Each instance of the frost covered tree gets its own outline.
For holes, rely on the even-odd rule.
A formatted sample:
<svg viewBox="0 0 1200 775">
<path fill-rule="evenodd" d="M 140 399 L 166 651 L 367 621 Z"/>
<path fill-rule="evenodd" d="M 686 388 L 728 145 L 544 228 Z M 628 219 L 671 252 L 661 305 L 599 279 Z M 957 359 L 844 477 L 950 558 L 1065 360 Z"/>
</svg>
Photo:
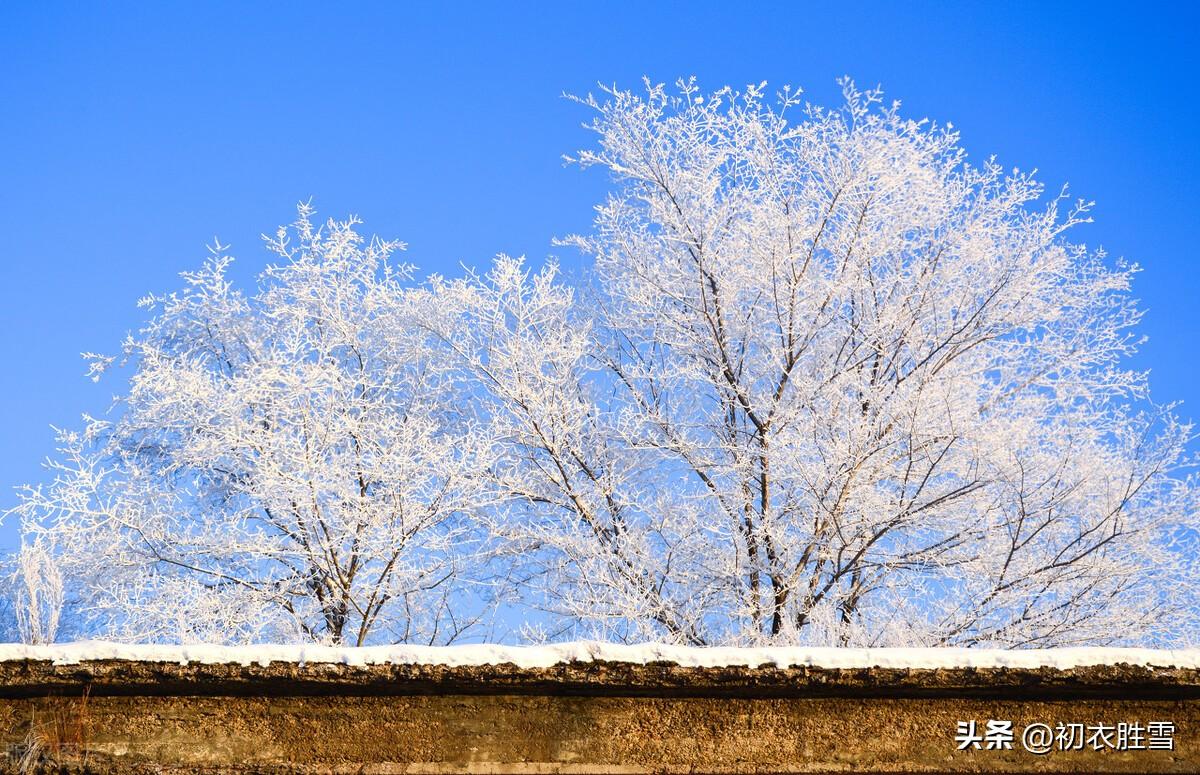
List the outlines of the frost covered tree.
<svg viewBox="0 0 1200 775">
<path fill-rule="evenodd" d="M 62 435 L 53 484 L 25 489 L 18 509 L 28 544 L 45 553 L 24 575 L 45 591 L 60 574 L 64 632 L 147 640 L 273 640 L 451 642 L 508 600 L 523 606 L 538 637 L 586 636 L 693 644 L 952 645 L 1194 644 L 1196 635 L 1197 491 L 1185 450 L 1193 428 L 1149 400 L 1145 375 L 1126 368 L 1140 314 L 1128 292 L 1136 268 L 1069 240 L 1068 231 L 1089 219 L 1089 203 L 1049 196 L 1031 174 L 968 162 L 951 127 L 904 119 L 897 106 L 845 82 L 845 104 L 834 111 L 807 105 L 789 88 L 770 100 L 761 86 L 706 94 L 690 82 L 584 98 L 598 142 L 574 161 L 609 171 L 615 185 L 590 234 L 565 239 L 596 261 L 588 283 L 568 285 L 552 263 L 539 271 L 501 255 L 486 272 L 416 281 L 412 268 L 389 263 L 397 244 L 360 238 L 353 221 L 314 226 L 311 209 L 267 241 L 279 258 L 248 297 L 225 279 L 229 259 L 220 248 L 179 294 L 145 300 L 153 319 L 125 345 L 131 387 L 107 419 Z M 97 377 L 114 360 L 95 358 Z"/>
<path fill-rule="evenodd" d="M 488 566 L 480 536 L 465 517 L 485 503 L 489 490 L 474 472 L 487 467 L 488 433 L 463 412 L 451 374 L 430 365 L 431 348 L 403 288 L 411 268 L 388 263 L 398 244 L 361 238 L 353 220 L 316 226 L 302 205 L 299 220 L 267 241 L 281 262 L 264 270 L 257 294 L 244 296 L 225 277 L 230 259 L 219 246 L 200 272 L 186 273 L 184 292 L 142 300 L 154 318 L 124 345 L 124 358 L 133 369 L 129 392 L 116 405 L 111 422 L 91 421 L 85 433 L 63 432 L 52 486 L 26 489 L 19 509 L 26 534 L 55 549 L 82 631 L 135 640 L 305 640 L 357 644 L 374 641 L 452 642 L 480 618 L 482 596 L 464 594 L 469 576 L 480 581 Z M 93 369 L 97 378 L 115 359 L 96 356 Z"/>
<path fill-rule="evenodd" d="M 903 118 L 897 108 L 845 81 L 845 105 L 837 111 L 807 106 L 789 89 L 769 103 L 760 87 L 704 94 L 690 81 L 673 91 L 650 85 L 645 96 L 615 90 L 580 101 L 593 111 L 598 146 L 577 155 L 578 164 L 606 168 L 617 189 L 598 209 L 594 235 L 566 240 L 594 257 L 596 281 L 582 310 L 548 282 L 512 272 L 446 289 L 466 310 L 461 330 L 443 335 L 482 375 L 509 444 L 501 488 L 527 504 L 501 526 L 529 543 L 543 604 L 573 631 L 619 640 L 663 639 L 694 644 L 792 643 L 1030 646 L 1122 642 L 1178 642 L 1195 636 L 1193 553 L 1180 547 L 1196 530 L 1195 487 L 1179 475 L 1191 427 L 1148 403 L 1145 376 L 1125 368 L 1139 314 L 1127 292 L 1134 268 L 1066 240 L 1065 232 L 1087 219 L 1088 203 L 1049 198 L 1031 174 L 968 163 L 952 128 Z"/>
<path fill-rule="evenodd" d="M 56 559 L 43 546 L 35 543 L 20 548 L 15 557 L 15 571 L 10 582 L 15 589 L 10 599 L 16 626 L 16 633 L 21 642 L 32 644 L 54 643 L 62 610 L 64 589 L 62 576 L 57 567 Z"/>
</svg>

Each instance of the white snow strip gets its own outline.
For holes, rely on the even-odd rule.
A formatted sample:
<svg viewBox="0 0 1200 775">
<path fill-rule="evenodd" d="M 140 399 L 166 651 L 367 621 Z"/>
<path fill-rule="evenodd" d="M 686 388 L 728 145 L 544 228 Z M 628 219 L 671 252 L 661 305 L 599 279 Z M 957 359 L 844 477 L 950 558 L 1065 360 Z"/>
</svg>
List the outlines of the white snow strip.
<svg viewBox="0 0 1200 775">
<path fill-rule="evenodd" d="M 120 644 L 98 640 L 49 645 L 0 644 L 0 661 L 29 660 L 68 664 L 97 660 L 125 660 L 146 662 L 218 664 L 321 663 L 360 666 L 379 664 L 414 664 L 464 666 L 511 663 L 522 668 L 541 668 L 566 663 L 605 661 L 638 664 L 666 662 L 686 667 L 762 666 L 777 667 L 802 666 L 849 669 L 874 667 L 924 669 L 947 668 L 1067 668 L 1124 663 L 1137 666 L 1200 668 L 1200 649 L 1168 650 L 1133 648 L 1066 648 L 1035 650 L 1015 650 L 944 648 L 882 648 L 874 649 L 783 647 L 740 648 L 730 647 L 697 648 L 654 643 L 627 645 L 583 641 L 541 646 L 464 645 L 439 647 L 406 645 L 359 647 L 338 647 L 311 645 L 255 645 L 249 646 Z"/>
</svg>

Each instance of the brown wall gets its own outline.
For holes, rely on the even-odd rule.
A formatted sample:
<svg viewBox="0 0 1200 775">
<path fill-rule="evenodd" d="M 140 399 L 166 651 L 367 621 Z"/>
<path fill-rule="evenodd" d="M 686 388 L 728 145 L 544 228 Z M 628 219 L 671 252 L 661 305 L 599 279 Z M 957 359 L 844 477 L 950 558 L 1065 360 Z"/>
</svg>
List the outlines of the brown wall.
<svg viewBox="0 0 1200 775">
<path fill-rule="evenodd" d="M 793 772 L 891 771 L 1200 772 L 1199 676 L 1193 671 L 1114 667 L 1073 670 L 937 670 L 700 669 L 591 663 L 528 671 L 509 666 L 450 668 L 431 666 L 348 667 L 331 665 L 207 666 L 112 662 L 57 667 L 44 663 L 0 662 L 0 741 L 10 753 L 5 766 L 17 772 L 22 755 L 41 766 L 102 771 L 227 771 L 472 773 Z M 1173 750 L 1082 750 L 1036 755 L 1021 749 L 1021 731 L 1029 723 L 1144 723 L 1173 722 Z M 955 750 L 956 722 L 976 720 L 981 731 L 987 719 L 1013 720 L 1016 734 L 1012 750 Z M 27 757 L 31 740 L 42 754 Z"/>
</svg>

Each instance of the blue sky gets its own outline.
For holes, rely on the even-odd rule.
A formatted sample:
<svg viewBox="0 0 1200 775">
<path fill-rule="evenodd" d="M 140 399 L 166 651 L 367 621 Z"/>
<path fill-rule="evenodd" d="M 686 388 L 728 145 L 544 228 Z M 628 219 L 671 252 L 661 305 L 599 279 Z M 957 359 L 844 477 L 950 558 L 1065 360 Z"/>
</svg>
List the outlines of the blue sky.
<svg viewBox="0 0 1200 775">
<path fill-rule="evenodd" d="M 467 6 L 276 3 L 6 3 L 0 11 L 0 257 L 0 510 L 16 503 L 10 486 L 43 478 L 39 462 L 54 449 L 50 424 L 71 426 L 83 411 L 103 413 L 121 380 L 87 381 L 81 351 L 116 352 L 124 335 L 142 323 L 137 297 L 178 287 L 177 272 L 197 266 L 214 234 L 235 247 L 238 279 L 248 282 L 267 260 L 257 235 L 291 219 L 295 201 L 312 197 L 322 215 L 360 214 L 368 230 L 409 242 L 408 259 L 427 271 L 455 272 L 459 263 L 483 265 L 498 251 L 545 259 L 553 236 L 586 229 L 606 182 L 601 174 L 563 166 L 560 157 L 588 143 L 582 108 L 559 97 L 564 92 L 584 93 L 598 82 L 634 87 L 644 74 L 659 82 L 693 74 L 708 88 L 762 81 L 803 86 L 815 102 L 837 102 L 836 77 L 847 73 L 864 86 L 881 84 L 909 115 L 954 122 L 974 160 L 994 154 L 1006 165 L 1037 169 L 1050 189 L 1068 181 L 1077 195 L 1096 200 L 1096 223 L 1077 230 L 1075 238 L 1143 264 L 1134 292 L 1148 312 L 1140 331 L 1151 338 L 1132 365 L 1150 370 L 1155 401 L 1183 400 L 1182 415 L 1199 417 L 1200 282 L 1195 271 L 1200 203 L 1200 150 L 1194 89 L 1200 65 L 1188 48 L 1200 17 L 1194 7 L 1053 3 L 815 3 L 811 4 L 615 3 Z M 0 548 L 15 541 L 12 521 L 0 527 Z M 579 266 L 580 257 L 563 253 L 565 267 Z"/>
</svg>

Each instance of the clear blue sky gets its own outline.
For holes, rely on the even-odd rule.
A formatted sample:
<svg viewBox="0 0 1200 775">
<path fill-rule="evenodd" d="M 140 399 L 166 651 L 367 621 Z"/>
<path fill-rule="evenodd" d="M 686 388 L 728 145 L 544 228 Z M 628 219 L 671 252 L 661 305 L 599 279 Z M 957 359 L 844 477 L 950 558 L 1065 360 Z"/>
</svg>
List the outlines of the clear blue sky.
<svg viewBox="0 0 1200 775">
<path fill-rule="evenodd" d="M 210 3 L 5 3 L 0 11 L 0 409 L 0 509 L 16 503 L 10 486 L 41 478 L 39 463 L 54 447 L 49 424 L 73 425 L 81 412 L 102 413 L 121 382 L 85 380 L 81 351 L 116 352 L 125 333 L 141 324 L 138 296 L 177 288 L 177 272 L 198 265 L 213 234 L 234 246 L 245 281 L 267 260 L 257 236 L 292 218 L 294 202 L 312 196 L 322 215 L 360 214 L 369 229 L 410 243 L 409 259 L 428 271 L 456 271 L 457 263 L 484 264 L 496 251 L 546 258 L 552 236 L 585 229 L 606 180 L 561 164 L 560 155 L 587 143 L 583 111 L 558 95 L 586 91 L 599 81 L 635 87 L 643 74 L 660 81 L 694 74 L 708 87 L 759 82 L 801 84 L 817 102 L 836 102 L 835 77 L 848 73 L 862 85 L 880 84 L 912 114 L 955 122 L 974 160 L 995 153 L 1007 166 L 1036 167 L 1051 189 L 1068 180 L 1076 194 L 1097 200 L 1096 222 L 1074 236 L 1144 265 L 1134 290 L 1148 312 L 1142 331 L 1151 338 L 1134 364 L 1149 369 L 1156 401 L 1184 400 L 1183 414 L 1200 417 L 1198 230 L 1200 154 L 1195 87 L 1200 68 L 1191 45 L 1200 22 L 1195 6 L 1043 3 L 841 3 L 739 7 L 732 4 L 599 3 L 456 5 L 450 11 L 404 4 Z M 12 544 L 13 524 L 0 526 L 0 547 Z"/>
</svg>

